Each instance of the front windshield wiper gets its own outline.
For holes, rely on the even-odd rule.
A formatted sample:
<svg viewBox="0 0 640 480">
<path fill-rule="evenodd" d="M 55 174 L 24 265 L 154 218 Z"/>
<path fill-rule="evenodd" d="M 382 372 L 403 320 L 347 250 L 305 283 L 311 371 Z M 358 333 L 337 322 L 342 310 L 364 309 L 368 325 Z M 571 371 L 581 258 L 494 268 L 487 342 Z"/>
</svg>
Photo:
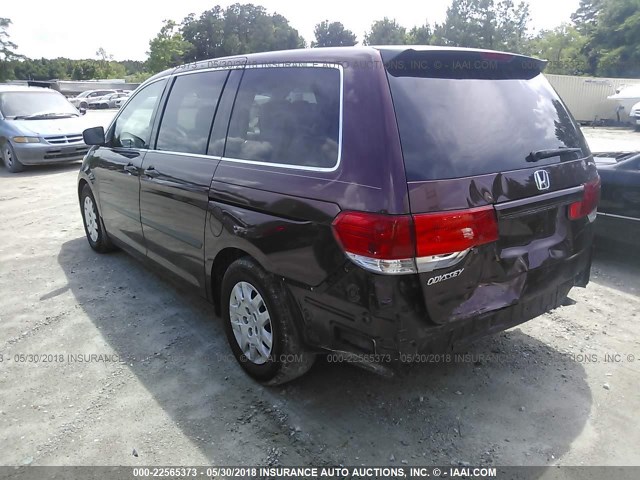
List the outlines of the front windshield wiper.
<svg viewBox="0 0 640 480">
<path fill-rule="evenodd" d="M 14 120 L 33 120 L 47 118 L 64 118 L 71 117 L 75 116 L 76 117 L 80 115 L 70 112 L 68 113 L 40 113 L 28 115 L 18 115 L 13 117 Z"/>
<path fill-rule="evenodd" d="M 559 156 L 563 156 L 567 154 L 574 153 L 582 152 L 581 148 L 570 148 L 560 147 L 562 148 L 540 150 L 532 152 L 526 157 L 526 162 L 536 162 L 540 160 L 552 157 Z"/>
</svg>

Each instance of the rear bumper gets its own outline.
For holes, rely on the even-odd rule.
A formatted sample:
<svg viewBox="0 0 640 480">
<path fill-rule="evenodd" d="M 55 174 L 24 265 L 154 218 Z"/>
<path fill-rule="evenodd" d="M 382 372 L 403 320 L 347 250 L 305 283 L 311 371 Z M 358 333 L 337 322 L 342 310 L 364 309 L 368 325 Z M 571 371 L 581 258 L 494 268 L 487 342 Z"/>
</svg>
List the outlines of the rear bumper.
<svg viewBox="0 0 640 480">
<path fill-rule="evenodd" d="M 327 284 L 311 290 L 294 285 L 289 286 L 302 314 L 301 332 L 308 345 L 321 351 L 349 352 L 358 355 L 371 355 L 379 363 L 411 362 L 414 355 L 424 353 L 438 353 L 451 351 L 460 346 L 468 344 L 483 336 L 504 330 L 532 319 L 561 305 L 573 286 L 583 286 L 588 283 L 592 252 L 590 247 L 552 267 L 530 271 L 532 288 L 525 287 L 519 300 L 510 306 L 468 318 L 437 324 L 431 321 L 425 306 L 419 275 L 385 276 L 371 274 L 349 264 Z"/>
<path fill-rule="evenodd" d="M 13 144 L 14 149 L 19 162 L 25 165 L 39 165 L 59 163 L 81 161 L 90 148 L 86 144 L 66 145 L 54 145 L 43 143 L 33 143 L 31 144 Z"/>
</svg>

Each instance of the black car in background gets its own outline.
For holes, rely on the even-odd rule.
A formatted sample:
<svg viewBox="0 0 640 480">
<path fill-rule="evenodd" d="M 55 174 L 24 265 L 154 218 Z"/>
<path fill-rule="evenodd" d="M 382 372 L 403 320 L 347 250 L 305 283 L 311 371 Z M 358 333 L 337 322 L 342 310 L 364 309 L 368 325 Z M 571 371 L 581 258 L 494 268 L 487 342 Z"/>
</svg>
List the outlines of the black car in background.
<svg viewBox="0 0 640 480">
<path fill-rule="evenodd" d="M 596 223 L 596 235 L 600 238 L 620 243 L 640 245 L 640 152 L 603 152 L 593 154 L 601 180 L 601 198 L 598 209 L 598 219 Z"/>
</svg>

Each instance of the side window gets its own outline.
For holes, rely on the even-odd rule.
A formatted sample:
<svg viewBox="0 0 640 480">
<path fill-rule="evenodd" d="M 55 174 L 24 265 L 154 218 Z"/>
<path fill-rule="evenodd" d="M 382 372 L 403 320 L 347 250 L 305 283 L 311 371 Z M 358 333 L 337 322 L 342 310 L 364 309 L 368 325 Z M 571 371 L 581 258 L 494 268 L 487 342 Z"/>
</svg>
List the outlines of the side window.
<svg viewBox="0 0 640 480">
<path fill-rule="evenodd" d="M 224 157 L 291 165 L 329 168 L 335 166 L 338 161 L 340 109 L 340 71 L 333 68 L 291 67 L 246 69 L 239 89 L 231 117 Z"/>
<path fill-rule="evenodd" d="M 161 97 L 166 80 L 160 80 L 148 85 L 136 93 L 126 107 L 117 118 L 110 132 L 109 147 L 141 148 L 149 148 L 150 135 L 152 127 L 153 115 Z"/>
<path fill-rule="evenodd" d="M 205 154 L 212 124 L 218 102 L 229 71 L 213 71 L 208 72 L 189 74 L 176 77 L 167 101 L 159 129 L 156 148 L 160 150 L 165 150 L 188 153 Z"/>
</svg>

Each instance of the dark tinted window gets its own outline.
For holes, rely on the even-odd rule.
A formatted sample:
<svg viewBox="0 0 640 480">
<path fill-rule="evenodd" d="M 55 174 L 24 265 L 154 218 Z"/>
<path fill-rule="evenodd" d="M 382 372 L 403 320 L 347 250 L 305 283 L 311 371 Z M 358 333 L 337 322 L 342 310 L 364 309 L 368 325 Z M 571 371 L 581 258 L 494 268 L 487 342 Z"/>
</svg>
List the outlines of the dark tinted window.
<svg viewBox="0 0 640 480">
<path fill-rule="evenodd" d="M 149 148 L 150 136 L 154 115 L 164 88 L 166 80 L 159 80 L 144 87 L 138 91 L 116 119 L 110 130 L 110 138 L 109 145 L 113 147 L 140 148 Z"/>
<path fill-rule="evenodd" d="M 207 152 L 208 155 L 219 157 L 224 154 L 224 148 L 229 124 L 229 120 L 239 84 L 243 74 L 243 70 L 231 70 L 225 84 L 224 90 L 219 101 L 209 141 L 209 146 Z"/>
<path fill-rule="evenodd" d="M 205 154 L 211 127 L 219 98 L 227 76 L 228 71 L 215 71 L 178 76 L 175 80 L 168 99 L 161 122 L 156 149 L 188 153 Z"/>
<path fill-rule="evenodd" d="M 329 168 L 335 166 L 338 161 L 340 109 L 340 71 L 333 68 L 313 68 L 309 67 L 283 68 L 251 68 L 245 71 L 236 99 L 231 119 L 225 152 L 225 157 L 282 164 Z"/>
<path fill-rule="evenodd" d="M 462 177 L 527 168 L 575 159 L 590 153 L 581 133 L 570 115 L 543 75 L 539 73 L 528 79 L 507 78 L 491 79 L 491 74 L 483 69 L 482 75 L 469 74 L 467 78 L 446 78 L 440 71 L 438 79 L 405 74 L 398 68 L 389 78 L 400 134 L 408 181 L 416 181 Z M 532 163 L 526 161 L 532 151 L 563 148 L 581 148 L 583 153 L 551 157 Z M 509 75 L 515 76 L 515 72 L 508 71 Z"/>
</svg>

